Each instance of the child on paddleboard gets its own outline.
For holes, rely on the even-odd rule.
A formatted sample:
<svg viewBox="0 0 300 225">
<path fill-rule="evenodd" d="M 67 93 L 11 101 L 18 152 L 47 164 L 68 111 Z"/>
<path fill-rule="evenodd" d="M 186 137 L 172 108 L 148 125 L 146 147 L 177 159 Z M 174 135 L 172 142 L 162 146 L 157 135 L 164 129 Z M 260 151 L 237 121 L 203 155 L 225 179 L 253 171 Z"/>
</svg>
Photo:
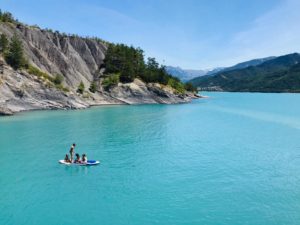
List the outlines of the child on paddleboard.
<svg viewBox="0 0 300 225">
<path fill-rule="evenodd" d="M 71 163 L 71 160 L 69 159 L 69 155 L 67 154 L 66 153 L 64 161 L 68 163 Z"/>
<path fill-rule="evenodd" d="M 87 158 L 86 154 L 83 154 L 82 157 L 82 163 L 87 163 Z"/>
<path fill-rule="evenodd" d="M 76 158 L 74 162 L 75 163 L 81 163 L 80 155 L 77 153 L 75 154 Z"/>
</svg>

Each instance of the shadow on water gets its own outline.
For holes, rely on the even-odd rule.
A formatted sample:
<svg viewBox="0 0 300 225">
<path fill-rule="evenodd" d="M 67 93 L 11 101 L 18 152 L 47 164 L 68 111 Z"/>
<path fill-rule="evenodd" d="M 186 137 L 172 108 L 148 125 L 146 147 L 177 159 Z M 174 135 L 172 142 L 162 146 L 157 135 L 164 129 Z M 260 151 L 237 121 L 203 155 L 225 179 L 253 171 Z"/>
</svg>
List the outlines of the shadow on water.
<svg viewBox="0 0 300 225">
<path fill-rule="evenodd" d="M 90 169 L 93 169 L 87 166 L 81 166 L 73 165 L 75 166 L 69 165 L 60 165 L 64 167 L 64 169 L 68 174 L 73 175 L 87 175 Z"/>
</svg>

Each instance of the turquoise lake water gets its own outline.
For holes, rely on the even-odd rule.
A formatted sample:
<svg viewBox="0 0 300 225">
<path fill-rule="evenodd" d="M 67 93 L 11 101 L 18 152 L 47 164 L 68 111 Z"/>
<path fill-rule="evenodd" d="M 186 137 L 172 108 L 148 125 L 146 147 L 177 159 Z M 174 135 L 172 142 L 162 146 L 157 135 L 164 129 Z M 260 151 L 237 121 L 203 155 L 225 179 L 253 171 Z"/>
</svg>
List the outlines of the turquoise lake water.
<svg viewBox="0 0 300 225">
<path fill-rule="evenodd" d="M 204 93 L 211 98 L 195 100 L 192 104 L 170 105 L 108 106 L 75 111 L 39 111 L 24 113 L 11 117 L 0 117 L 0 225 L 72 225 L 86 223 L 90 225 L 121 225 L 125 224 L 142 225 L 160 224 L 165 225 L 192 225 L 196 224 L 221 225 L 256 224 L 254 225 L 300 224 L 300 94 L 293 94 Z M 63 158 L 74 141 L 77 145 L 76 150 L 80 153 L 87 153 L 88 158 L 100 160 L 101 165 L 93 167 L 77 167 L 58 164 L 58 160 Z"/>
</svg>

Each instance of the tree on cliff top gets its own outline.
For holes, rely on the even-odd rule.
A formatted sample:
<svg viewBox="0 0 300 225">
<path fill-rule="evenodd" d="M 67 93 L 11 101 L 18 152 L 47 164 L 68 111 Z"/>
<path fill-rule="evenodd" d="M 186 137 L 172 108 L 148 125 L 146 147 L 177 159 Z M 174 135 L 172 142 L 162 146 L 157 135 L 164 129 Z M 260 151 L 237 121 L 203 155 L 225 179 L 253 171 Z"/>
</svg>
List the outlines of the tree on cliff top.
<svg viewBox="0 0 300 225">
<path fill-rule="evenodd" d="M 11 23 L 15 22 L 15 20 L 11 13 L 7 12 L 2 12 L 0 8 L 0 21 L 5 22 L 11 22 Z"/>
<path fill-rule="evenodd" d="M 182 87 L 185 88 L 184 84 L 174 77 L 167 73 L 164 66 L 160 65 L 154 58 L 148 58 L 147 62 L 145 62 L 144 57 L 144 53 L 142 49 L 124 45 L 125 44 L 109 44 L 108 48 L 106 52 L 105 65 L 105 73 L 108 75 L 116 74 L 120 74 L 120 81 L 123 83 L 132 82 L 135 78 L 139 78 L 148 83 L 150 82 L 163 84 L 164 85 L 168 85 L 172 84 L 172 87 L 176 89 L 178 92 L 182 92 Z"/>
</svg>

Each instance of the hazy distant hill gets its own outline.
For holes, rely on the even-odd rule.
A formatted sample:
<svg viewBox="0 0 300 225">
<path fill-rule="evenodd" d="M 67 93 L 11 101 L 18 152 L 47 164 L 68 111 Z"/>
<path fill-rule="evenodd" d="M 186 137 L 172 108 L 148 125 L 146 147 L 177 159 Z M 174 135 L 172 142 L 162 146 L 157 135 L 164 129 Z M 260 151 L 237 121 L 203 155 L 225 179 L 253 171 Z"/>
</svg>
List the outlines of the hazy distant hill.
<svg viewBox="0 0 300 225">
<path fill-rule="evenodd" d="M 204 75 L 206 76 L 210 76 L 215 74 L 227 68 L 225 67 L 217 67 L 215 68 L 210 70 Z"/>
<path fill-rule="evenodd" d="M 226 71 L 232 70 L 245 68 L 251 66 L 255 66 L 260 64 L 264 62 L 276 58 L 274 57 L 266 57 L 268 58 L 255 59 L 237 64 L 231 67 L 219 67 L 212 69 L 195 70 L 189 69 L 183 69 L 179 67 L 167 66 L 166 69 L 168 73 L 179 78 L 181 80 L 185 82 L 194 79 L 198 79 L 196 78 L 211 75 L 213 75 L 221 71 L 223 72 Z"/>
<path fill-rule="evenodd" d="M 231 67 L 224 68 L 222 71 L 223 72 L 233 70 L 246 68 L 250 66 L 256 66 L 261 64 L 265 62 L 276 58 L 277 57 L 272 56 L 270 57 L 263 58 L 257 59 L 255 59 L 247 61 L 240 63 L 237 64 Z"/>
<path fill-rule="evenodd" d="M 203 90 L 237 91 L 246 92 L 300 92 L 300 56 L 298 53 L 294 53 L 263 61 L 265 62 L 240 69 L 236 69 L 225 71 L 221 71 L 213 76 L 209 76 L 199 77 L 190 81 L 196 86 Z"/>
<path fill-rule="evenodd" d="M 168 73 L 179 78 L 179 79 L 183 81 L 187 81 L 192 79 L 196 77 L 202 76 L 207 74 L 208 71 L 206 70 L 186 70 L 179 67 L 167 66 L 166 65 L 166 69 Z"/>
<path fill-rule="evenodd" d="M 255 59 L 239 63 L 233 66 L 229 67 L 220 67 L 210 71 L 208 73 L 198 77 L 195 77 L 190 80 L 193 84 L 197 86 L 199 81 L 200 82 L 203 78 L 204 76 L 211 75 L 209 76 L 215 75 L 222 72 L 229 71 L 233 70 L 246 68 L 250 66 L 256 66 L 261 64 L 269 60 L 271 60 L 275 58 L 277 58 L 272 56 L 270 57 L 263 58 L 257 59 Z"/>
</svg>

